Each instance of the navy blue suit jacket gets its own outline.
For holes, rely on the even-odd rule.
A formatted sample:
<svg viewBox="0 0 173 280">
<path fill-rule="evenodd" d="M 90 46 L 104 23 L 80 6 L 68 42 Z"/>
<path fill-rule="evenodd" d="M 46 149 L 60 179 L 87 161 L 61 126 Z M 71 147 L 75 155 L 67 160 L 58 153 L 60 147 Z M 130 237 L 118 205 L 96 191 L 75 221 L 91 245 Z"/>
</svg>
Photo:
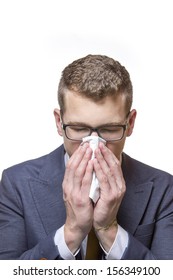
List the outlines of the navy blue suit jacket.
<svg viewBox="0 0 173 280">
<path fill-rule="evenodd" d="M 64 147 L 62 146 L 51 153 L 38 159 L 33 160 L 22 163 L 8 169 L 3 172 L 0 188 L 0 259 L 61 259 L 58 249 L 53 240 L 56 230 L 62 226 L 65 222 L 66 216 L 66 212 L 63 199 L 62 184 L 65 170 L 64 161 Z M 173 177 L 167 173 L 150 167 L 131 158 L 123 153 L 122 167 L 127 189 L 118 213 L 118 223 L 129 233 L 129 244 L 122 258 L 123 259 L 173 259 Z M 80 259 L 80 252 L 76 258 Z"/>
</svg>

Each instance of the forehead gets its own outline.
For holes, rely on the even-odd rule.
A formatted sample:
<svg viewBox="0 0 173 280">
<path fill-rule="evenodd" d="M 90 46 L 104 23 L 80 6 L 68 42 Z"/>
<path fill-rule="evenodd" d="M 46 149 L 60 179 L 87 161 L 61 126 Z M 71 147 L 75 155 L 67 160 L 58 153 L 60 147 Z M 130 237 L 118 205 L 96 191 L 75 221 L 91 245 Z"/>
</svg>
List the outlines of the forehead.
<svg viewBox="0 0 173 280">
<path fill-rule="evenodd" d="M 108 96 L 98 101 L 94 101 L 90 98 L 85 97 L 73 92 L 68 90 L 69 91 L 66 91 L 64 100 L 65 104 L 65 110 L 63 116 L 64 122 L 83 122 L 92 125 L 97 125 L 106 123 L 111 122 L 121 122 L 124 118 L 127 113 L 125 109 L 125 99 L 124 95 L 120 94 L 116 96 Z"/>
</svg>

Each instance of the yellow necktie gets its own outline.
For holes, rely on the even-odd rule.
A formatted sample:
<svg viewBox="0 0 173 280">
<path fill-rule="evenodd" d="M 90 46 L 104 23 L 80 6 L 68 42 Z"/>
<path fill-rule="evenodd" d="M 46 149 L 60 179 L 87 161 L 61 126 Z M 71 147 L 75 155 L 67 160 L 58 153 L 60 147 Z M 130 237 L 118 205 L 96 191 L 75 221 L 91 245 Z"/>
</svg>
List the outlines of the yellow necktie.
<svg viewBox="0 0 173 280">
<path fill-rule="evenodd" d="M 99 242 L 96 236 L 93 228 L 92 228 L 88 235 L 87 248 L 86 252 L 86 256 L 85 259 L 88 260 L 96 260 L 101 259 L 102 253 L 101 246 L 100 248 Z"/>
</svg>

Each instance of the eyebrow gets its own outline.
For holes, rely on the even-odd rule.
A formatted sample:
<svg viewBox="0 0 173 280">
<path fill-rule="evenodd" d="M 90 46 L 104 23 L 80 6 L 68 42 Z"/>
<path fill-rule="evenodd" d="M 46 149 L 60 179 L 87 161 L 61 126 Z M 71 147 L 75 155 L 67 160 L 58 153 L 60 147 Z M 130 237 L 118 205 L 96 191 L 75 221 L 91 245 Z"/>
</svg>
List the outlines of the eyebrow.
<svg viewBox="0 0 173 280">
<path fill-rule="evenodd" d="M 67 125 L 71 125 L 85 127 L 93 127 L 88 124 L 81 122 L 68 122 Z M 118 125 L 122 125 L 122 122 L 110 122 L 112 123 L 107 123 L 97 126 L 99 128 L 100 127 L 111 126 Z"/>
</svg>

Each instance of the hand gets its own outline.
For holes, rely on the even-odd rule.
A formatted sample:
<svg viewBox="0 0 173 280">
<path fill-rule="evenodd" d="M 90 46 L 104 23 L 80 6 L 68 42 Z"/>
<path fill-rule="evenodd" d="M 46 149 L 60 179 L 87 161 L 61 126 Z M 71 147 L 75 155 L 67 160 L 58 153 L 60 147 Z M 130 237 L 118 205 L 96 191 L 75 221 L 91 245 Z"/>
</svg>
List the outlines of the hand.
<svg viewBox="0 0 173 280">
<path fill-rule="evenodd" d="M 75 252 L 79 247 L 82 241 L 91 229 L 93 220 L 93 206 L 91 201 L 89 197 L 89 193 L 92 179 L 93 169 L 93 161 L 91 161 L 92 151 L 87 142 L 76 150 L 67 163 L 66 170 L 63 182 L 63 194 L 66 208 L 67 216 L 65 225 L 64 229 L 65 239 L 67 245 L 72 252 Z"/>
<path fill-rule="evenodd" d="M 96 229 L 101 227 L 105 227 L 109 225 L 115 220 L 116 220 L 117 214 L 119 208 L 126 189 L 125 183 L 122 172 L 120 163 L 111 151 L 104 145 L 100 142 L 99 148 L 95 152 L 94 166 L 94 170 L 98 179 L 100 188 L 100 197 L 94 209 L 94 218 L 93 225 Z M 100 229 L 97 233 L 100 239 L 101 239 L 103 236 L 104 240 L 100 240 L 104 248 L 109 249 L 113 242 L 117 231 L 117 226 L 116 228 L 112 226 L 109 230 L 104 231 L 104 236 L 103 233 Z M 105 239 L 109 234 L 109 242 Z M 112 240 L 110 240 L 110 235 L 112 236 Z"/>
</svg>

